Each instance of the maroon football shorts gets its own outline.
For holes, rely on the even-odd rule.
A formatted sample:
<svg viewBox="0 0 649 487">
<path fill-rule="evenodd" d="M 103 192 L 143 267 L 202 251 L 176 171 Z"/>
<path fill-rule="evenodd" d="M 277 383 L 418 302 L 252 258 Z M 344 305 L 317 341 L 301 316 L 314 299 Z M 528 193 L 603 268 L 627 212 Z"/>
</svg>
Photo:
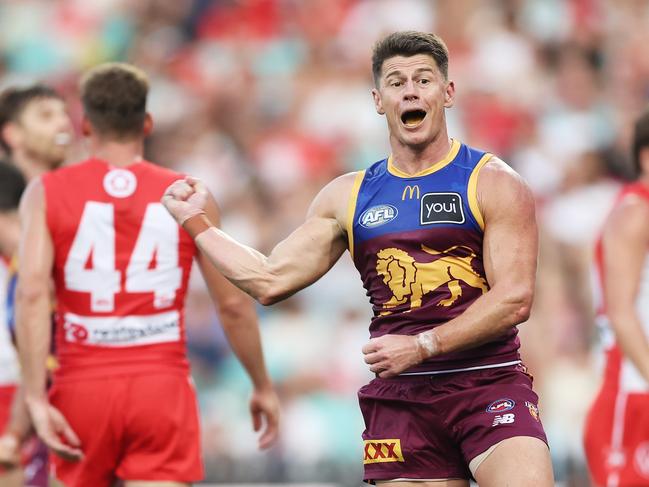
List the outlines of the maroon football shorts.
<svg viewBox="0 0 649 487">
<path fill-rule="evenodd" d="M 529 436 L 538 438 L 548 444 L 538 413 L 538 397 L 532 389 L 532 379 L 521 365 L 433 375 L 401 376 L 390 379 L 376 378 L 359 390 L 359 401 L 366 428 L 363 433 L 364 447 L 364 479 L 368 481 L 402 479 L 419 479 L 472 478 L 468 466 L 471 460 L 502 440 L 518 436 Z"/>
</svg>

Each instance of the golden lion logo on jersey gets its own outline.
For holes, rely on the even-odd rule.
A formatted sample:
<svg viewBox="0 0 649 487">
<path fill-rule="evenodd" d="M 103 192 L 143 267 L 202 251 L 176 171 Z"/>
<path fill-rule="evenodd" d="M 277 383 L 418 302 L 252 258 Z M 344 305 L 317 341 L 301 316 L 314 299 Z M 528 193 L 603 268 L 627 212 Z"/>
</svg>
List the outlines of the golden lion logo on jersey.
<svg viewBox="0 0 649 487">
<path fill-rule="evenodd" d="M 450 307 L 462 294 L 461 281 L 474 288 L 481 289 L 484 294 L 489 289 L 486 280 L 473 270 L 471 262 L 477 256 L 469 247 L 458 245 L 442 251 L 437 251 L 422 244 L 422 250 L 431 255 L 442 255 L 437 260 L 427 263 L 416 262 L 413 257 L 403 250 L 395 248 L 388 248 L 380 250 L 377 254 L 377 261 L 376 270 L 393 294 L 392 298 L 382 305 L 385 310 L 404 304 L 410 299 L 410 309 L 421 307 L 423 295 L 433 291 L 443 286 L 447 286 L 451 296 L 438 302 L 438 306 Z M 469 255 L 462 257 L 453 256 L 447 254 L 458 248 L 468 249 Z M 390 310 L 381 314 L 391 314 Z"/>
</svg>

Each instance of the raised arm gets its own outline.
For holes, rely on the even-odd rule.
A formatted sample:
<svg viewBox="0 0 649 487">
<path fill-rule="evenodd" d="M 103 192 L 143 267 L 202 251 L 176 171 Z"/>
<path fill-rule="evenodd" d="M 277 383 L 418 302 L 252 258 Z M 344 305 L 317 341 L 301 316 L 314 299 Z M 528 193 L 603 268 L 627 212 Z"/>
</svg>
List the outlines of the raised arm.
<svg viewBox="0 0 649 487">
<path fill-rule="evenodd" d="M 649 382 L 649 344 L 638 313 L 637 303 L 639 288 L 649 248 L 649 204 L 636 195 L 628 195 L 606 220 L 603 235 L 603 280 L 605 307 L 618 344 L 623 354 L 629 358 L 645 380 Z"/>
<path fill-rule="evenodd" d="M 348 201 L 355 174 L 351 173 L 333 180 L 317 195 L 308 211 L 306 221 L 285 239 L 276 246 L 268 256 L 238 242 L 212 224 L 204 213 L 208 198 L 208 194 L 202 183 L 192 178 L 175 182 L 168 188 L 162 201 L 170 212 L 192 235 L 200 249 L 226 278 L 264 305 L 272 304 L 286 298 L 317 280 L 333 266 L 348 246 L 344 229 Z"/>
<path fill-rule="evenodd" d="M 51 308 L 50 285 L 54 254 L 52 241 L 46 224 L 45 213 L 44 192 L 41 180 L 34 180 L 27 188 L 20 204 L 21 234 L 19 249 L 18 281 L 16 297 L 16 332 L 25 398 L 36 431 L 43 440 L 55 453 L 72 460 L 80 458 L 79 441 L 59 411 L 49 405 L 46 392 L 46 379 L 47 375 L 46 362 L 50 350 L 51 334 Z M 61 442 L 59 435 L 63 436 L 68 444 Z"/>
<path fill-rule="evenodd" d="M 259 439 L 259 447 L 263 449 L 272 445 L 277 440 L 279 416 L 279 402 L 266 369 L 264 359 L 257 317 L 252 299 L 222 276 L 204 253 L 200 252 L 197 261 L 207 285 L 211 296 L 216 305 L 223 329 L 234 352 L 249 376 L 254 388 L 250 404 L 254 430 L 259 431 L 265 422 L 265 428 Z M 218 209 L 213 199 L 209 198 L 206 204 L 206 213 L 211 222 L 218 228 L 221 224 Z"/>
<path fill-rule="evenodd" d="M 485 224 L 483 246 L 483 256 L 486 276 L 491 289 L 477 299 L 459 316 L 435 328 L 415 336 L 389 335 L 373 339 L 363 348 L 366 363 L 371 364 L 370 369 L 383 377 L 393 376 L 430 357 L 450 352 L 471 348 L 498 338 L 511 328 L 528 319 L 532 303 L 537 262 L 538 240 L 533 197 L 529 188 L 520 176 L 499 159 L 494 158 L 481 169 L 478 180 L 478 200 Z"/>
</svg>

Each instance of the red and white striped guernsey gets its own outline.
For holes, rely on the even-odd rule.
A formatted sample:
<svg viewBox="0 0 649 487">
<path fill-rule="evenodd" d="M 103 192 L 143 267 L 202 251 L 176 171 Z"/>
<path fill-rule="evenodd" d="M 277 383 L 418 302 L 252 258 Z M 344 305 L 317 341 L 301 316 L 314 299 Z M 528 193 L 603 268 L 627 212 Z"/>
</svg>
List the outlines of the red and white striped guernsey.
<svg viewBox="0 0 649 487">
<path fill-rule="evenodd" d="M 118 169 L 99 159 L 90 159 L 80 163 L 58 169 L 43 176 L 46 206 L 46 219 L 54 249 L 53 275 L 56 294 L 56 351 L 60 366 L 55 374 L 55 381 L 160 371 L 188 372 L 185 345 L 184 304 L 192 262 L 197 251 L 193 241 L 185 231 L 179 227 L 160 202 L 164 190 L 183 175 L 145 161 L 139 161 Z"/>
<path fill-rule="evenodd" d="M 606 313 L 604 294 L 604 267 L 602 239 L 601 235 L 596 243 L 595 254 L 597 322 L 600 333 L 600 342 L 606 356 L 606 362 L 604 376 L 605 382 L 622 392 L 636 392 L 649 393 L 649 384 L 644 379 L 629 359 L 623 355 L 617 345 L 612 327 Z M 647 255 L 644 262 L 636 302 L 636 309 L 645 333 L 649 338 L 649 249 L 647 249 Z M 616 205 L 629 196 L 634 195 L 643 199 L 649 204 L 649 188 L 642 183 L 634 183 L 625 186 L 618 195 Z"/>
</svg>

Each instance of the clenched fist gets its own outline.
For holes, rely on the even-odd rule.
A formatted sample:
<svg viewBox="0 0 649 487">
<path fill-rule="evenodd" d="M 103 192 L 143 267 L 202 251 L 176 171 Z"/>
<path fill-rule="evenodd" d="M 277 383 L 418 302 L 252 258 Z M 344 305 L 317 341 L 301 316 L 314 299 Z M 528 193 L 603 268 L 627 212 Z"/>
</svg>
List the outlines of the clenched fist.
<svg viewBox="0 0 649 487">
<path fill-rule="evenodd" d="M 191 177 L 187 177 L 183 180 L 178 180 L 171 184 L 166 190 L 161 200 L 163 204 L 176 221 L 181 225 L 190 218 L 200 214 L 204 214 L 208 198 L 208 191 L 200 180 Z"/>
</svg>

